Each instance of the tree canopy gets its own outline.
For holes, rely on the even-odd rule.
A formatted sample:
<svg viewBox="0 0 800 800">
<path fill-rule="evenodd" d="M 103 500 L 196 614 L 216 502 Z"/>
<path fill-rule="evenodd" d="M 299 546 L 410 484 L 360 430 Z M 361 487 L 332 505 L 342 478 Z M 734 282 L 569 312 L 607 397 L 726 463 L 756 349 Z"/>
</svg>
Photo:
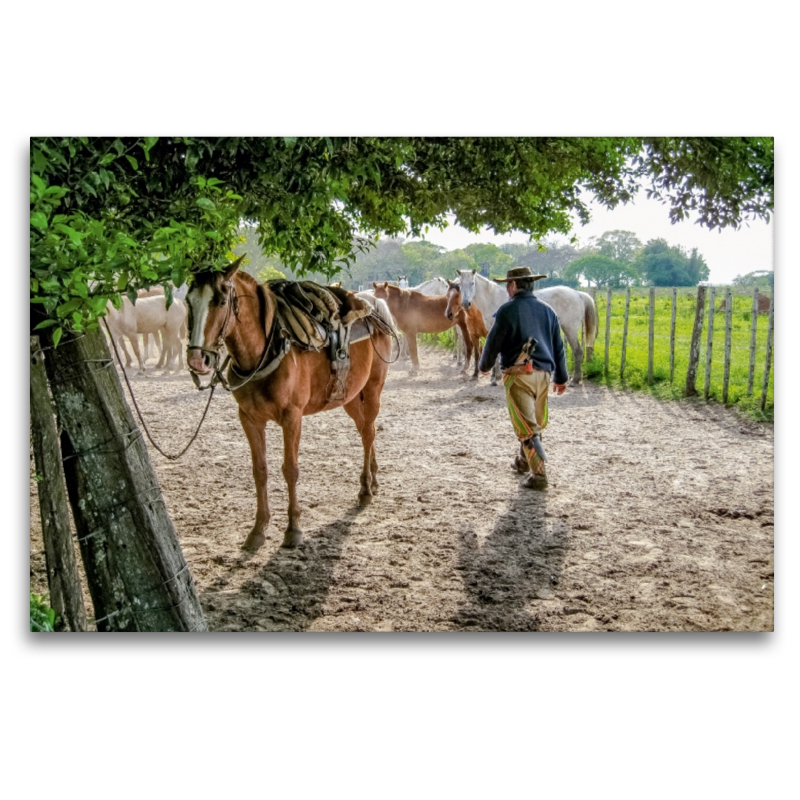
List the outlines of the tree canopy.
<svg viewBox="0 0 800 800">
<path fill-rule="evenodd" d="M 381 137 L 65 138 L 31 139 L 31 300 L 42 308 L 57 340 L 63 327 L 92 328 L 109 300 L 120 303 L 119 293 L 155 283 L 183 283 L 193 269 L 222 267 L 235 243 L 240 220 L 257 223 L 258 240 L 266 256 L 275 256 L 296 274 L 336 275 L 379 235 L 422 234 L 427 226 L 445 226 L 447 213 L 455 214 L 456 223 L 475 233 L 486 227 L 498 234 L 520 229 L 538 241 L 551 232 L 570 233 L 573 213 L 583 222 L 590 218 L 583 191 L 608 208 L 630 200 L 640 185 L 667 204 L 673 220 L 695 211 L 704 226 L 722 228 L 755 216 L 769 218 L 773 205 L 773 139 L 753 137 L 701 138 L 573 137 Z"/>
<path fill-rule="evenodd" d="M 709 270 L 703 258 L 695 248 L 688 256 L 684 249 L 678 246 L 671 246 L 663 239 L 652 239 L 639 252 L 636 259 L 636 266 L 643 278 L 655 286 L 692 286 L 709 277 Z"/>
</svg>

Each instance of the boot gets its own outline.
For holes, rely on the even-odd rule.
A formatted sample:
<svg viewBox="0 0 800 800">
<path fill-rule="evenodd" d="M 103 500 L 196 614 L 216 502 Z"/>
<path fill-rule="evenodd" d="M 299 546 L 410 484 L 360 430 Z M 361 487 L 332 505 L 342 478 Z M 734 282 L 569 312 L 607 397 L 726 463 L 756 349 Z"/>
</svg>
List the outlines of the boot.
<svg viewBox="0 0 800 800">
<path fill-rule="evenodd" d="M 518 456 L 516 456 L 512 464 L 513 468 L 521 475 L 527 474 L 530 470 L 530 466 L 528 462 L 523 444 L 520 442 L 520 451 Z"/>
<path fill-rule="evenodd" d="M 548 480 L 545 474 L 530 474 L 520 484 L 522 487 L 540 490 L 546 489 L 548 485 Z"/>
</svg>

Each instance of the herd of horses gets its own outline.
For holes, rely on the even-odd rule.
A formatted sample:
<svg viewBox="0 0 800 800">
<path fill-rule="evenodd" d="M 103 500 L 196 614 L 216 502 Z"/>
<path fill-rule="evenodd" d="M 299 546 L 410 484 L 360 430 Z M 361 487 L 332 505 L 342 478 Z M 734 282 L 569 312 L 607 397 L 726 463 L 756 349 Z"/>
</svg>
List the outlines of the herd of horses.
<svg viewBox="0 0 800 800">
<path fill-rule="evenodd" d="M 482 338 L 487 335 L 498 307 L 507 300 L 506 289 L 469 270 L 460 271 L 454 282 L 439 277 L 414 288 L 402 288 L 386 281 L 373 283 L 373 289 L 356 293 L 329 286 L 333 298 L 350 308 L 363 307 L 359 322 L 329 333 L 336 347 L 303 346 L 287 337 L 280 315 L 280 299 L 270 287 L 239 270 L 241 257 L 222 272 L 196 272 L 184 300 L 177 297 L 168 309 L 163 296 L 139 297 L 134 305 L 126 300 L 120 312 L 109 307 L 108 325 L 114 339 L 130 338 L 142 372 L 145 367 L 138 348 L 138 337 L 159 331 L 162 343 L 161 363 L 169 365 L 181 357 L 181 326 L 188 322 L 187 367 L 197 379 L 219 374 L 223 347 L 229 360 L 228 377 L 241 424 L 250 447 L 257 501 L 256 520 L 242 547 L 254 552 L 264 545 L 270 514 L 267 491 L 266 423 L 271 420 L 282 428 L 284 449 L 282 470 L 289 496 L 288 517 L 282 547 L 296 547 L 302 542 L 301 510 L 297 494 L 299 443 L 303 416 L 342 407 L 353 420 L 362 440 L 363 464 L 360 477 L 359 504 L 369 503 L 378 489 L 378 465 L 375 450 L 375 424 L 398 330 L 403 334 L 414 370 L 420 368 L 416 335 L 457 329 L 467 349 L 463 373 L 468 374 L 470 361 L 474 359 L 473 377 L 477 377 Z M 589 359 L 597 331 L 597 313 L 590 295 L 560 286 L 536 291 L 536 295 L 555 310 L 574 355 L 573 382 L 580 382 L 584 351 L 579 338 L 581 330 Z M 329 391 L 333 374 L 340 376 L 341 390 L 334 394 Z M 345 372 L 338 372 L 338 358 L 348 365 Z M 496 364 L 491 383 L 498 381 Z M 350 333 L 360 323 L 358 336 Z"/>
</svg>

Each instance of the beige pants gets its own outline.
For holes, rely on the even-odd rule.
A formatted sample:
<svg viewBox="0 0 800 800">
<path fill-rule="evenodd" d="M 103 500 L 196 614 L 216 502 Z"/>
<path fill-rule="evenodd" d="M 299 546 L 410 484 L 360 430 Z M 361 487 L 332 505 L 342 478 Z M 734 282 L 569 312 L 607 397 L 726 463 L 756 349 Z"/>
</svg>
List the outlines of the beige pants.
<svg viewBox="0 0 800 800">
<path fill-rule="evenodd" d="M 510 374 L 504 375 L 504 384 L 509 414 L 518 439 L 523 442 L 540 433 L 546 427 L 548 419 L 548 409 L 547 402 L 550 383 L 550 372 L 534 371 L 530 373 Z M 545 464 L 532 447 L 525 446 L 524 451 L 533 474 L 545 475 Z"/>
</svg>

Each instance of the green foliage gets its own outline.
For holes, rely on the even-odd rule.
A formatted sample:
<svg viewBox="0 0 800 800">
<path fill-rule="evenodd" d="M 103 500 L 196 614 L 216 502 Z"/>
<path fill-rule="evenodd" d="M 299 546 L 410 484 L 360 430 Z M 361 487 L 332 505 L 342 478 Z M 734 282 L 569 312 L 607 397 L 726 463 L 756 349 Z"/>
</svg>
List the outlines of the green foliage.
<svg viewBox="0 0 800 800">
<path fill-rule="evenodd" d="M 271 280 L 286 279 L 286 275 L 282 272 L 268 265 L 260 269 L 258 273 L 255 277 L 260 284 Z"/>
<path fill-rule="evenodd" d="M 479 267 L 479 271 L 485 276 L 494 273 L 505 275 L 509 269 L 515 265 L 514 258 L 500 248 L 493 244 L 482 244 L 478 243 L 469 245 L 462 251 Z"/>
<path fill-rule="evenodd" d="M 633 137 L 267 137 L 136 137 L 130 138 L 44 137 L 31 139 L 31 297 L 38 310 L 37 318 L 57 342 L 64 330 L 92 328 L 109 300 L 119 305 L 121 295 L 155 283 L 181 285 L 192 270 L 220 267 L 238 241 L 239 220 L 249 221 L 264 256 L 277 258 L 290 274 L 328 277 L 352 268 L 359 253 L 367 253 L 379 236 L 420 235 L 431 226 L 444 227 L 450 212 L 466 230 L 525 231 L 538 240 L 552 232 L 569 233 L 572 213 L 585 222 L 589 217 L 584 191 L 609 208 L 631 199 L 642 177 L 652 182 L 652 192 L 670 202 L 675 216 L 696 207 L 707 225 L 738 224 L 743 215 L 770 216 L 773 189 L 772 140 L 760 138 L 696 139 L 644 139 Z"/>
<path fill-rule="evenodd" d="M 699 223 L 711 229 L 739 227 L 744 219 L 764 218 L 768 220 L 774 207 L 774 139 L 770 137 L 700 137 L 684 138 L 660 137 L 643 139 L 644 151 L 635 158 L 638 175 L 652 180 L 647 195 L 670 204 L 669 215 L 672 222 L 685 219 L 689 213 L 696 213 Z"/>
<path fill-rule="evenodd" d="M 577 249 L 571 245 L 545 239 L 541 244 L 528 245 L 524 244 L 505 244 L 499 249 L 513 259 L 514 265 L 529 267 L 534 274 L 546 274 L 548 278 L 537 281 L 537 288 L 543 288 L 555 285 L 564 284 L 577 288 L 579 284 L 578 279 L 565 276 L 565 271 L 569 263 L 578 257 L 579 253 Z M 492 274 L 498 277 L 504 277 L 507 269 L 493 270 Z"/>
<path fill-rule="evenodd" d="M 770 270 L 758 270 L 743 275 L 737 275 L 731 283 L 735 286 L 743 288 L 750 287 L 750 288 L 757 287 L 760 289 L 766 289 L 771 290 L 774 285 L 774 271 Z"/>
<path fill-rule="evenodd" d="M 577 259 L 571 262 L 564 271 L 564 277 L 576 281 L 582 274 L 589 283 L 593 283 L 597 286 L 608 286 L 617 287 L 631 284 L 639 278 L 639 273 L 634 266 L 614 259 L 602 254 L 592 254 Z"/>
<path fill-rule="evenodd" d="M 45 598 L 30 592 L 30 630 L 33 632 L 54 632 L 56 621 L 56 613 L 47 603 Z"/>
<path fill-rule="evenodd" d="M 649 241 L 637 254 L 635 265 L 647 282 L 655 286 L 693 286 L 708 278 L 709 272 L 707 265 L 695 248 L 689 257 L 681 246 L 669 246 L 665 239 L 655 239 Z"/>
<path fill-rule="evenodd" d="M 186 281 L 191 268 L 201 265 L 222 267 L 226 262 L 239 214 L 238 205 L 242 198 L 221 188 L 219 179 L 193 176 L 184 199 L 172 203 L 162 201 L 167 207 L 163 218 L 152 222 L 130 217 L 137 192 L 128 172 L 141 173 L 142 166 L 132 151 L 143 153 L 145 164 L 155 140 L 148 137 L 127 147 L 120 139 L 31 140 L 31 175 L 30 275 L 31 303 L 39 307 L 35 329 L 48 329 L 56 346 L 65 330 L 90 330 L 96 327 L 110 300 L 118 308 L 123 293 L 135 298 L 137 289 L 159 283 L 180 285 Z"/>
<path fill-rule="evenodd" d="M 633 232 L 618 230 L 605 232 L 599 237 L 593 238 L 590 242 L 596 249 L 598 254 L 629 266 L 633 265 L 637 253 L 643 245 Z"/>
</svg>

